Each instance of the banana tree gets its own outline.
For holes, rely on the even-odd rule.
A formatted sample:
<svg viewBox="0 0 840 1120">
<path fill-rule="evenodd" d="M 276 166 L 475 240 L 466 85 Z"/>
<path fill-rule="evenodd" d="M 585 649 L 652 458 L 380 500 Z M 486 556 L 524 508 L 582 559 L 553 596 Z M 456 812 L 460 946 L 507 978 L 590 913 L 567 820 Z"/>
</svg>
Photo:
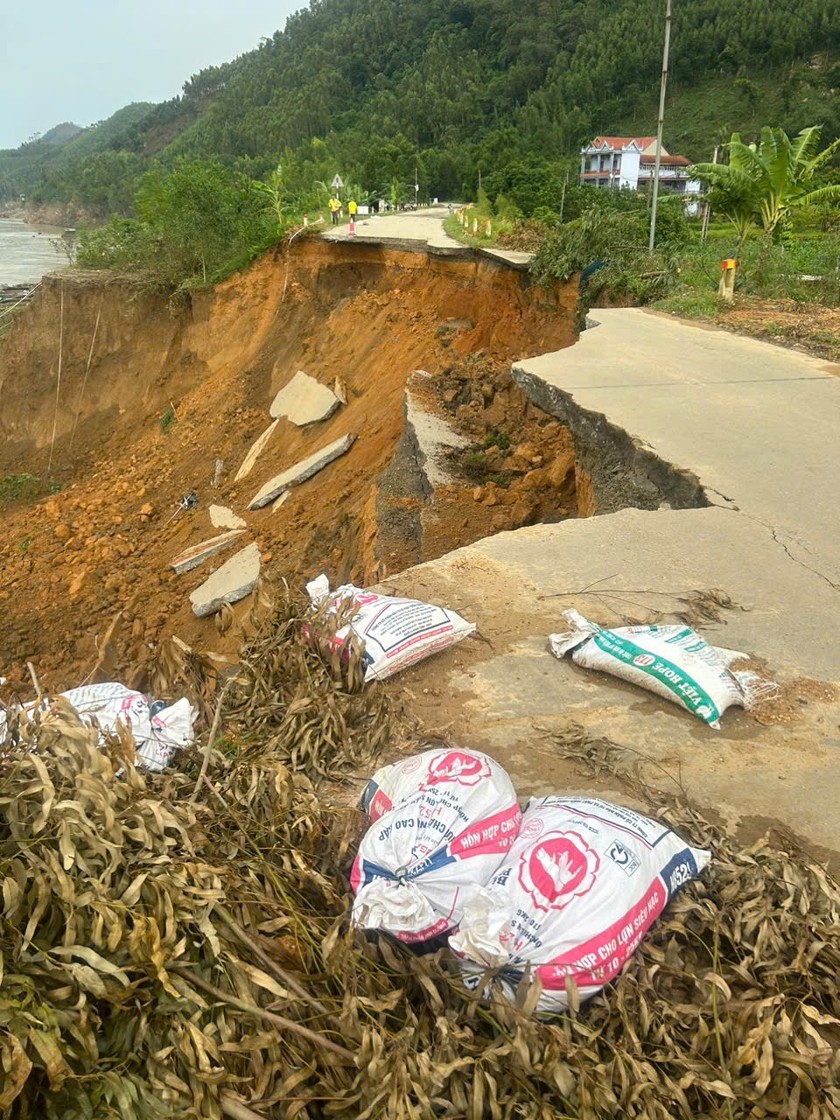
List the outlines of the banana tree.
<svg viewBox="0 0 840 1120">
<path fill-rule="evenodd" d="M 815 125 L 801 131 L 792 141 L 781 128 L 763 127 L 759 145 L 743 143 L 739 133 L 734 133 L 728 145 L 729 162 L 725 164 L 704 163 L 695 165 L 693 171 L 699 179 L 709 185 L 717 197 L 718 207 L 737 228 L 739 251 L 753 221 L 761 228 L 769 241 L 785 221 L 798 209 L 807 206 L 840 200 L 840 183 L 816 188 L 814 182 L 817 171 L 827 163 L 840 146 L 840 137 L 818 153 L 820 129 Z"/>
<path fill-rule="evenodd" d="M 278 236 L 282 231 L 286 221 L 287 192 L 285 188 L 282 165 L 278 164 L 269 177 L 268 182 L 256 180 L 254 186 L 266 199 L 266 209 L 270 211 L 274 219 Z"/>
</svg>

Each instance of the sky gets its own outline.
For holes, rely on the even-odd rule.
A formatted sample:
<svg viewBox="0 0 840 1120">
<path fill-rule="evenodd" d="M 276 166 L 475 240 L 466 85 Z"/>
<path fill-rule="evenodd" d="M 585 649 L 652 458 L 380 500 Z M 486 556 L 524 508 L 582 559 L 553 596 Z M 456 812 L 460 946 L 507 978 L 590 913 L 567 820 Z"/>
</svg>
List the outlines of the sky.
<svg viewBox="0 0 840 1120">
<path fill-rule="evenodd" d="M 0 5 L 0 148 L 11 148 L 65 120 L 86 126 L 106 118 L 122 106 L 137 101 L 161 102 L 179 93 L 184 82 L 202 68 L 232 60 L 284 27 L 287 16 L 306 5 L 306 0 L 33 0 L 4 0 Z"/>
</svg>

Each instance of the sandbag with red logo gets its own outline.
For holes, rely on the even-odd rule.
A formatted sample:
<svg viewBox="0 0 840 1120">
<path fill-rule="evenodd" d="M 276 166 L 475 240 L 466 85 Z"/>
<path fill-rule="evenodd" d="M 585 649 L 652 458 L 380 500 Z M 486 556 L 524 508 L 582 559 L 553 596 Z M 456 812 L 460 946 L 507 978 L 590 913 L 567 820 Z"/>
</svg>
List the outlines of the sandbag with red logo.
<svg viewBox="0 0 840 1120">
<path fill-rule="evenodd" d="M 495 872 L 486 889 L 476 893 L 466 904 L 459 931 L 448 940 L 459 959 L 467 985 L 476 988 L 486 968 L 502 968 L 498 981 L 502 992 L 511 1000 L 526 970 L 543 985 L 536 1014 L 558 1013 L 568 1006 L 566 980 L 573 979 L 583 1000 L 590 997 L 618 974 L 671 897 L 707 865 L 711 853 L 689 846 L 668 827 L 625 808 L 596 799 L 552 796 L 531 801 L 524 814 L 518 837 L 503 865 Z"/>
<path fill-rule="evenodd" d="M 361 794 L 359 807 L 374 822 L 386 812 L 428 784 L 430 771 L 434 770 L 436 775 L 435 781 L 439 784 L 444 771 L 449 778 L 458 779 L 465 785 L 476 784 L 489 775 L 493 776 L 504 775 L 505 771 L 490 757 L 480 752 L 451 748 L 443 744 L 432 749 L 398 761 L 379 769 L 367 783 Z"/>
<path fill-rule="evenodd" d="M 138 768 L 153 771 L 160 771 L 170 764 L 176 751 L 190 745 L 194 739 L 193 727 L 195 715 L 188 699 L 182 698 L 170 706 L 161 701 L 152 701 L 145 695 L 116 682 L 107 682 L 80 686 L 60 694 L 75 710 L 84 722 L 90 724 L 95 720 L 102 732 L 115 733 L 119 725 L 128 728 L 132 733 L 136 746 L 136 764 Z M 4 715 L 0 711 L 0 741 L 3 737 L 6 721 Z M 48 698 L 41 701 L 41 710 L 48 712 L 51 704 Z M 34 702 L 26 706 L 25 712 L 33 712 L 38 705 Z"/>
<path fill-rule="evenodd" d="M 362 646 L 366 680 L 385 679 L 414 663 L 453 645 L 474 632 L 476 625 L 466 622 L 456 611 L 415 600 L 390 597 L 347 584 L 330 591 L 327 577 L 323 574 L 307 584 L 306 589 L 315 607 L 325 605 L 331 612 L 351 605 L 353 612 L 346 625 L 336 632 L 336 641 L 342 642 L 352 633 Z"/>
<path fill-rule="evenodd" d="M 570 626 L 568 631 L 549 635 L 549 648 L 559 659 L 571 651 L 573 660 L 583 667 L 600 670 L 635 684 L 685 708 L 713 728 L 719 728 L 719 718 L 731 705 L 752 708 L 758 700 L 776 691 L 776 686 L 750 671 L 730 669 L 731 663 L 748 658 L 745 653 L 708 644 L 696 631 L 685 625 L 651 625 L 604 629 L 570 609 L 563 613 Z"/>
<path fill-rule="evenodd" d="M 484 754 L 443 747 L 383 769 L 372 781 L 382 780 L 368 801 L 372 824 L 362 840 L 350 876 L 354 892 L 353 921 L 358 927 L 384 930 L 406 942 L 421 942 L 454 930 L 461 918 L 465 904 L 475 891 L 486 884 L 508 854 L 518 832 L 521 816 L 513 785 L 505 770 Z"/>
</svg>

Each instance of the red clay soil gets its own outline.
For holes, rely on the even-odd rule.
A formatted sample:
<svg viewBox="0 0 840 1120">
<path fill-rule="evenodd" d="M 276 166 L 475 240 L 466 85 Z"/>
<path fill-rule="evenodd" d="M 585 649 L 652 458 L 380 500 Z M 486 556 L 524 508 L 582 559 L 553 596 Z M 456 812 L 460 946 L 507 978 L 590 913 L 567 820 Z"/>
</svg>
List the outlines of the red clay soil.
<svg viewBox="0 0 840 1120">
<path fill-rule="evenodd" d="M 718 314 L 715 320 L 717 324 L 733 331 L 802 350 L 835 363 L 840 361 L 840 308 L 823 306 L 817 303 L 804 303 L 791 300 L 763 300 L 742 298 Z"/>
<path fill-rule="evenodd" d="M 375 504 L 377 478 L 390 462 L 402 433 L 405 380 L 416 367 L 447 378 L 467 354 L 498 372 L 515 359 L 569 345 L 574 339 L 574 288 L 548 293 L 531 289 L 526 276 L 485 261 L 449 261 L 361 245 L 341 246 L 312 241 L 301 244 L 289 259 L 269 257 L 174 311 L 160 297 L 139 294 L 131 280 L 88 273 L 49 279 L 0 345 L 0 479 L 24 473 L 59 484 L 59 492 L 35 502 L 7 501 L 0 506 L 0 672 L 14 685 L 24 679 L 28 659 L 48 688 L 70 688 L 89 675 L 110 622 L 122 611 L 109 656 L 108 674 L 139 683 L 164 638 L 174 634 L 196 648 L 226 649 L 213 621 L 194 619 L 187 596 L 231 551 L 180 577 L 168 565 L 183 549 L 215 535 L 206 510 L 210 504 L 228 505 L 248 522 L 241 543 L 259 542 L 265 575 L 310 577 L 324 569 L 333 581 L 368 582 L 390 567 L 378 546 Z M 300 430 L 283 419 L 247 480 L 232 481 L 249 447 L 270 422 L 268 408 L 275 393 L 299 368 L 328 385 L 341 380 L 348 403 L 326 421 Z M 348 432 L 358 437 L 349 453 L 291 493 L 283 508 L 245 512 L 250 497 L 272 476 Z M 478 518 L 453 541 L 451 532 L 430 537 L 423 549 L 424 560 L 503 525 L 496 512 Z M 533 441 L 548 418 L 523 417 L 530 424 L 527 454 L 540 459 Z M 566 468 L 557 509 L 575 505 Z M 194 510 L 175 513 L 180 497 L 193 490 L 199 498 Z M 517 479 L 536 465 L 510 462 Z M 224 461 L 219 486 L 212 486 L 216 459 Z M 487 510 L 487 482 L 477 505 Z M 545 432 L 559 448 L 565 436 Z M 533 501 L 526 516 L 541 515 Z"/>
</svg>

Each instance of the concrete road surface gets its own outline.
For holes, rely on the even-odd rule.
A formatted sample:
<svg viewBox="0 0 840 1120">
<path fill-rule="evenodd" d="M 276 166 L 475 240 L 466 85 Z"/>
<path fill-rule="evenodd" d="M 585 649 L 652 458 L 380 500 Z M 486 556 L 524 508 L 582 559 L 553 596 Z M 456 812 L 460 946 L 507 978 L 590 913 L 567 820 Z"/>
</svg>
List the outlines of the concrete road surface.
<svg viewBox="0 0 840 1120">
<path fill-rule="evenodd" d="M 448 206 L 438 206 L 415 211 L 382 214 L 362 218 L 355 223 L 355 234 L 350 236 L 348 224 L 344 224 L 327 229 L 322 236 L 327 240 L 346 241 L 377 242 L 386 246 L 427 249 L 434 251 L 469 255 L 471 251 L 444 232 L 442 222 L 449 214 Z"/>
<path fill-rule="evenodd" d="M 513 374 L 534 403 L 560 417 L 572 430 L 579 460 L 613 465 L 594 477 L 603 515 L 501 533 L 384 581 L 383 588 L 450 605 L 477 623 L 482 640 L 469 640 L 400 677 L 398 687 L 410 689 L 413 706 L 431 727 L 465 745 L 488 750 L 508 766 L 522 794 L 599 789 L 630 804 L 632 797 L 616 779 L 594 780 L 564 754 L 581 736 L 612 741 L 658 786 L 685 788 L 696 803 L 753 839 L 778 823 L 792 830 L 817 852 L 840 868 L 840 665 L 837 534 L 840 486 L 840 367 L 781 347 L 637 310 L 594 310 L 597 325 L 566 350 L 517 363 Z M 572 607 L 605 626 L 684 611 L 691 598 L 713 588 L 730 597 L 732 605 L 697 626 L 711 642 L 747 652 L 759 670 L 781 686 L 777 697 L 750 713 L 730 708 L 716 732 L 683 710 L 631 686 L 550 656 L 546 635 L 563 627 L 562 610 Z M 619 508 L 615 494 L 642 494 L 636 508 Z M 623 476 L 647 471 L 646 487 L 629 485 Z M 682 507 L 669 509 L 669 478 Z"/>
<path fill-rule="evenodd" d="M 532 395 L 554 390 L 573 408 L 602 414 L 668 462 L 694 472 L 712 502 L 738 510 L 769 527 L 800 562 L 811 567 L 836 586 L 840 583 L 838 528 L 840 521 L 840 367 L 820 359 L 747 337 L 636 309 L 593 310 L 592 319 L 600 324 L 583 332 L 575 347 L 516 364 L 517 379 Z"/>
</svg>

